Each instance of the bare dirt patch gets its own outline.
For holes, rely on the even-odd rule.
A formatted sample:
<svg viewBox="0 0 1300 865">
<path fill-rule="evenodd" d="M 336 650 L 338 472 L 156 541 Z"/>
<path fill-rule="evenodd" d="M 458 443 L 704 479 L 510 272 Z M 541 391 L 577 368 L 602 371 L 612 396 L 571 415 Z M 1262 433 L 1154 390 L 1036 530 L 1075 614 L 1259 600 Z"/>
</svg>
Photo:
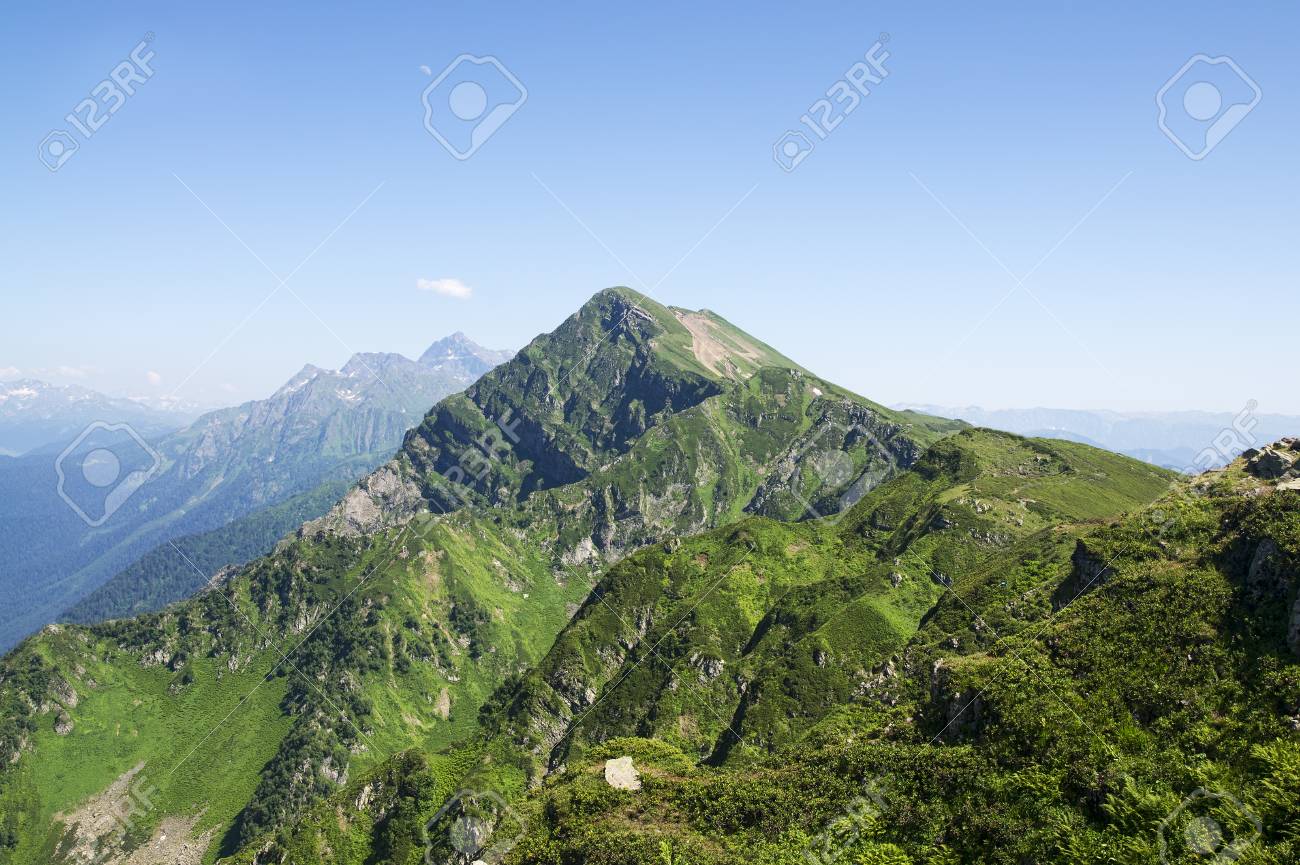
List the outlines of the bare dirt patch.
<svg viewBox="0 0 1300 865">
<path fill-rule="evenodd" d="M 164 818 L 151 839 L 145 844 L 130 852 L 123 850 L 127 828 L 146 818 L 157 792 L 142 773 L 145 763 L 140 763 L 120 776 L 105 790 L 69 814 L 56 814 L 55 818 L 69 828 L 65 843 L 71 845 L 61 850 L 63 863 L 82 865 L 199 865 L 213 837 L 213 829 L 196 837 L 193 832 L 200 816 Z"/>
<path fill-rule="evenodd" d="M 674 311 L 675 316 L 692 335 L 692 350 L 697 360 L 714 374 L 735 376 L 733 357 L 737 356 L 752 362 L 758 362 L 762 355 L 752 346 L 742 343 L 731 346 L 724 344 L 718 337 L 716 326 L 708 317 L 698 313 Z"/>
<path fill-rule="evenodd" d="M 177 817 L 166 817 L 149 843 L 132 852 L 130 856 L 120 861 L 122 865 L 201 865 L 204 853 L 212 841 L 214 829 L 195 837 L 193 832 L 198 820 L 198 816 L 189 818 Z M 115 865 L 120 860 L 111 860 L 104 865 Z"/>
</svg>

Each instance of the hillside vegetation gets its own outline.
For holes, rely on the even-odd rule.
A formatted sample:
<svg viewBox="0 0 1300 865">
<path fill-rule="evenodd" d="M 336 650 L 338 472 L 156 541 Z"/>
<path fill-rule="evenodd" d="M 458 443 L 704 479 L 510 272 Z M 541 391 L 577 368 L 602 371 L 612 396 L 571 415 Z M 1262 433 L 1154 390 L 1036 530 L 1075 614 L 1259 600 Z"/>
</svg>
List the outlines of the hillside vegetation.
<svg viewBox="0 0 1300 865">
<path fill-rule="evenodd" d="M 873 492 L 835 526 L 788 526 L 757 519 L 635 556 L 615 567 L 534 673 L 498 693 L 476 743 L 432 758 L 409 752 L 363 779 L 285 837 L 236 861 L 417 863 L 428 840 L 439 861 L 530 863 L 959 863 L 1291 863 L 1300 851 L 1300 495 L 1292 481 L 1256 478 L 1242 464 L 1172 486 L 1155 470 L 1081 446 L 975 431 L 941 442 L 910 472 Z M 835 580 L 827 584 L 821 551 L 835 547 Z M 929 577 L 932 603 L 913 606 L 917 585 Z M 629 759 L 639 776 L 635 784 L 613 783 Z M 1004 524 L 1008 537 L 990 543 L 990 528 Z"/>
<path fill-rule="evenodd" d="M 641 547 L 744 519 L 749 511 L 805 517 L 812 502 L 847 503 L 915 463 L 926 447 L 961 425 L 880 407 L 812 376 L 711 314 L 668 309 L 621 290 L 609 290 L 467 391 L 439 402 L 394 458 L 270 555 L 228 575 L 198 597 L 141 617 L 86 627 L 52 627 L 8 655 L 0 669 L 0 696 L 7 720 L 0 730 L 0 805 L 4 815 L 3 853 L 14 863 L 74 863 L 96 850 L 107 863 L 150 855 L 162 837 L 185 840 L 205 862 L 286 834 L 315 805 L 404 751 L 433 755 L 476 738 L 479 710 L 503 684 L 518 680 L 545 655 L 606 567 Z M 123 837 L 94 818 L 143 778 L 157 791 Z M 807 453 L 843 452 L 835 471 L 802 470 Z M 455 768 L 457 751 L 434 759 Z"/>
</svg>

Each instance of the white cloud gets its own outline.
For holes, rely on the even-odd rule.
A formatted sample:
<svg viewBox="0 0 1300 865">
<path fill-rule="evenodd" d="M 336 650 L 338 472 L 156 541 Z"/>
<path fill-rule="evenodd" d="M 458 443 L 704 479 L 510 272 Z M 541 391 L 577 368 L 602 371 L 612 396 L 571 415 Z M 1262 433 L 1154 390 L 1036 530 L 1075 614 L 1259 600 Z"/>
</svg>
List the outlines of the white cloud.
<svg viewBox="0 0 1300 865">
<path fill-rule="evenodd" d="M 146 379 L 150 385 L 157 386 L 161 384 L 163 379 L 161 375 L 157 371 L 150 370 L 145 373 Z"/>
<path fill-rule="evenodd" d="M 21 369 L 11 366 L 4 367 L 0 367 L 0 379 L 15 378 L 19 377 L 21 374 Z"/>
<path fill-rule="evenodd" d="M 439 279 L 417 279 L 416 284 L 417 290 L 428 291 L 441 295 L 461 299 L 469 299 L 472 295 L 473 289 L 458 279 L 452 278 L 441 278 Z"/>
<path fill-rule="evenodd" d="M 59 376 L 78 379 L 85 378 L 89 375 L 89 370 L 85 368 L 64 365 L 56 367 L 53 372 Z"/>
</svg>

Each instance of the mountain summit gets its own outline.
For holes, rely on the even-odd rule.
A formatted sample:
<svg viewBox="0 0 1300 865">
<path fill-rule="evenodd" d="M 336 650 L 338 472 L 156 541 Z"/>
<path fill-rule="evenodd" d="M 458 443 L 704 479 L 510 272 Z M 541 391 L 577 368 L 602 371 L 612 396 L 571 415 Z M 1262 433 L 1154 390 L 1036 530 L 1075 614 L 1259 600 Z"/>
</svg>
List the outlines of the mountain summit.
<svg viewBox="0 0 1300 865">
<path fill-rule="evenodd" d="M 704 458 L 703 442 L 718 448 L 715 464 L 699 465 L 700 477 L 691 479 L 673 474 L 683 466 L 639 466 L 652 474 L 637 481 L 642 490 L 664 478 L 698 487 L 710 475 L 725 476 L 735 448 L 747 452 L 759 431 L 773 433 L 787 451 L 773 468 L 779 476 L 760 478 L 748 467 L 745 487 L 752 483 L 761 500 L 731 503 L 775 514 L 776 487 L 789 481 L 800 456 L 810 447 L 826 452 L 834 443 L 823 435 L 853 437 L 847 485 L 869 476 L 871 485 L 918 457 L 922 446 L 955 426 L 944 420 L 890 410 L 819 379 L 782 354 L 711 312 L 666 307 L 626 287 L 602 290 L 552 332 L 538 336 L 509 361 L 484 376 L 475 385 L 435 406 L 406 440 L 398 456 L 355 489 L 317 528 L 363 533 L 399 522 L 426 508 L 440 513 L 468 504 L 518 504 L 534 492 L 577 483 L 621 461 L 645 462 L 653 448 L 644 436 L 661 426 L 689 465 Z M 707 499 L 710 510 L 741 492 L 732 486 Z M 711 525 L 718 512 L 696 515 L 695 528 Z M 772 412 L 749 418 L 748 413 L 768 408 Z"/>
<path fill-rule="evenodd" d="M 131 855 L 95 827 L 95 795 L 131 787 L 137 766 L 159 790 L 158 804 L 136 835 L 174 839 L 227 853 L 247 848 L 258 862 L 284 862 L 273 839 L 339 788 L 407 748 L 430 754 L 471 741 L 480 712 L 499 689 L 543 660 L 576 612 L 601 602 L 592 592 L 610 566 L 639 550 L 678 543 L 676 538 L 753 519 L 805 520 L 842 511 L 881 484 L 906 473 L 931 446 L 963 425 L 886 408 L 825 381 L 712 312 L 663 306 L 624 287 L 601 291 L 569 317 L 463 391 L 443 398 L 405 437 L 398 453 L 352 488 L 323 518 L 306 523 L 261 560 L 224 572 L 203 594 L 153 614 L 88 628 L 68 627 L 31 639 L 0 667 L 0 708 L 15 720 L 0 735 L 0 805 L 27 802 L 13 818 L 13 862 L 48 862 L 47 849 L 102 849 L 114 865 Z M 318 390 L 371 388 L 363 371 L 336 382 L 322 371 L 310 371 L 282 398 L 290 405 Z M 443 361 L 476 354 L 455 337 L 425 355 Z M 71 765 L 80 773 L 75 786 L 44 783 Z M 42 705 L 58 715 L 58 725 L 44 724 Z M 630 621 L 649 627 L 629 600 Z"/>
<path fill-rule="evenodd" d="M 463 332 L 458 331 L 453 334 L 433 343 L 419 358 L 420 363 L 440 369 L 450 366 L 458 366 L 475 377 L 510 359 L 512 352 L 486 349 L 469 339 Z"/>
</svg>

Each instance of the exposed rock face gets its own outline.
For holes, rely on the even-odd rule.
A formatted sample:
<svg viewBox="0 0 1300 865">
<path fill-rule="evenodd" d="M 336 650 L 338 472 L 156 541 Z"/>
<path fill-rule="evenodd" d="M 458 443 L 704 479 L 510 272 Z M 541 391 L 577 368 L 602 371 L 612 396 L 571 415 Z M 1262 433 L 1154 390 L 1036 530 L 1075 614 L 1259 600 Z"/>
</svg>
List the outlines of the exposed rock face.
<svg viewBox="0 0 1300 865">
<path fill-rule="evenodd" d="M 724 672 L 725 662 L 721 659 L 707 656 L 696 653 L 690 657 L 690 662 L 697 672 L 701 683 L 705 684 L 719 677 Z"/>
<path fill-rule="evenodd" d="M 942 728 L 937 738 L 946 742 L 958 741 L 977 734 L 984 724 L 985 706 L 982 695 L 978 692 L 970 693 L 965 689 L 953 688 L 952 669 L 941 659 L 934 663 L 931 673 L 930 694 L 932 703 L 939 709 L 939 719 L 942 723 Z"/>
<path fill-rule="evenodd" d="M 61 677 L 56 676 L 51 684 L 51 691 L 54 697 L 68 709 L 76 708 L 79 702 L 79 698 L 77 693 L 67 681 Z"/>
<path fill-rule="evenodd" d="M 1059 609 L 1068 605 L 1084 593 L 1096 589 L 1107 581 L 1112 573 L 1109 563 L 1101 554 L 1089 548 L 1085 540 L 1079 540 L 1071 557 L 1072 573 L 1059 587 L 1053 597 L 1054 608 Z"/>
<path fill-rule="evenodd" d="M 608 760 L 604 768 L 605 779 L 609 786 L 617 789 L 636 792 L 642 788 L 640 774 L 634 765 L 632 757 L 626 756 L 621 758 Z"/>
<path fill-rule="evenodd" d="M 745 509 L 749 513 L 791 519 L 833 515 L 844 511 L 893 474 L 914 464 L 924 450 L 899 426 L 866 407 L 844 400 L 827 399 L 816 402 L 823 408 L 806 434 L 797 438 L 769 468 L 767 476 Z M 784 500 L 791 495 L 803 504 L 797 513 L 789 514 L 782 510 Z"/>
<path fill-rule="evenodd" d="M 1285 571 L 1281 553 L 1276 543 L 1271 539 L 1266 538 L 1257 545 L 1248 569 L 1247 578 L 1247 589 L 1250 599 L 1256 603 L 1269 600 L 1286 600 L 1290 587 L 1290 580 Z"/>
<path fill-rule="evenodd" d="M 299 532 L 306 537 L 328 532 L 347 537 L 355 537 L 377 531 L 389 526 L 398 524 L 425 507 L 418 484 L 403 478 L 396 460 L 383 466 L 359 482 L 329 513 L 317 520 L 305 524 Z"/>
<path fill-rule="evenodd" d="M 1247 470 L 1255 476 L 1265 480 L 1280 480 L 1287 476 L 1295 466 L 1297 458 L 1274 447 L 1265 447 L 1254 457 L 1247 462 Z"/>
</svg>

